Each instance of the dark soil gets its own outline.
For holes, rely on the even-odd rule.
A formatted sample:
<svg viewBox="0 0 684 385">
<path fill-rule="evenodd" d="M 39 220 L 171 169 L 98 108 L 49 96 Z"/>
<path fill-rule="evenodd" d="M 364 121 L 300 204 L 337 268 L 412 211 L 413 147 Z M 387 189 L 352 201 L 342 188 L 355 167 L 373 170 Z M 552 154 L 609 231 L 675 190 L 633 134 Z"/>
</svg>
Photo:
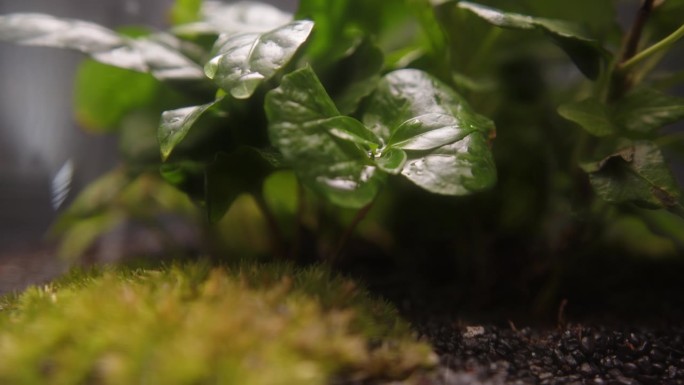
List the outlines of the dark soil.
<svg viewBox="0 0 684 385">
<path fill-rule="evenodd" d="M 429 383 L 437 385 L 476 384 L 626 384 L 684 384 L 684 325 L 664 328 L 639 328 L 571 325 L 561 330 L 517 329 L 513 326 L 506 328 L 491 326 L 467 326 L 444 322 L 430 322 L 417 326 L 418 332 L 432 343 L 441 360 L 439 374 Z"/>
</svg>

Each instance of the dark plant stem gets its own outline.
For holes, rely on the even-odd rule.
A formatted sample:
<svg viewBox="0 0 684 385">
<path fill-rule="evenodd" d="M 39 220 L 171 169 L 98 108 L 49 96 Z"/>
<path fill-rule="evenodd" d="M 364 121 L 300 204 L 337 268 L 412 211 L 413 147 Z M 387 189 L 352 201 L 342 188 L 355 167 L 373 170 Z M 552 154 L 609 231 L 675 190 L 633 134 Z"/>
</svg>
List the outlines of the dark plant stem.
<svg viewBox="0 0 684 385">
<path fill-rule="evenodd" d="M 623 47 L 621 56 L 614 71 L 609 97 L 609 101 L 617 100 L 623 96 L 633 85 L 633 80 L 630 73 L 621 69 L 621 65 L 629 60 L 637 54 L 643 30 L 654 6 L 655 0 L 644 0 L 631 27 L 626 36 Z"/>
<path fill-rule="evenodd" d="M 280 227 L 273 213 L 268 206 L 262 194 L 260 193 L 254 193 L 253 196 L 255 201 L 266 221 L 270 235 L 271 249 L 275 257 L 279 259 L 284 259 L 288 257 L 285 251 L 284 238 L 280 229 Z"/>
<path fill-rule="evenodd" d="M 340 256 L 344 248 L 347 244 L 358 224 L 365 218 L 372 207 L 375 201 L 371 201 L 370 203 L 363 207 L 358 210 L 352 221 L 346 229 L 344 233 L 340 239 L 334 251 L 330 256 L 329 261 L 332 265 Z"/>
</svg>

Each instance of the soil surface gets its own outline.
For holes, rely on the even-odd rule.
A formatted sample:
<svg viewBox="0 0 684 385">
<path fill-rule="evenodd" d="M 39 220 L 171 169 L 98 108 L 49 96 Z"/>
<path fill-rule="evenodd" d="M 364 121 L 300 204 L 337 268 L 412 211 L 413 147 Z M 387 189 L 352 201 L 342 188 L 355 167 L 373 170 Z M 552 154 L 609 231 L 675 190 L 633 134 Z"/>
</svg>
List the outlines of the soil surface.
<svg viewBox="0 0 684 385">
<path fill-rule="evenodd" d="M 420 335 L 428 339 L 440 356 L 441 362 L 438 375 L 428 383 L 436 385 L 479 384 L 594 384 L 598 385 L 663 384 L 679 385 L 684 383 L 684 325 L 659 328 L 609 327 L 602 326 L 572 325 L 556 330 L 543 330 L 527 328 L 518 329 L 513 325 L 507 328 L 477 325 L 466 326 L 445 322 L 429 322 L 417 326 Z"/>
</svg>

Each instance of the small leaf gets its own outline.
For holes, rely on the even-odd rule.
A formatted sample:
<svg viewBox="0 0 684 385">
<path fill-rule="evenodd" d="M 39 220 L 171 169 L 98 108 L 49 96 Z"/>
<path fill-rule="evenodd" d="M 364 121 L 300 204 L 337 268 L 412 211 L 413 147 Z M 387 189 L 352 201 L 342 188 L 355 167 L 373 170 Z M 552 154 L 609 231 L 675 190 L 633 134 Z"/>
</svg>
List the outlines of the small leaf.
<svg viewBox="0 0 684 385">
<path fill-rule="evenodd" d="M 614 111 L 614 119 L 618 125 L 629 131 L 639 133 L 649 133 L 661 128 L 668 124 L 674 123 L 684 118 L 684 99 L 677 97 L 667 95 L 654 89 L 645 88 L 634 90 L 618 101 Z"/>
<path fill-rule="evenodd" d="M 218 54 L 205 65 L 205 75 L 214 80 L 223 89 L 239 100 L 249 98 L 259 85 L 270 78 L 290 61 L 298 49 L 307 39 L 313 27 L 313 22 L 304 20 L 294 22 L 262 34 L 257 33 L 223 36 L 219 38 L 214 49 Z"/>
<path fill-rule="evenodd" d="M 565 21 L 527 16 L 511 12 L 506 12 L 486 6 L 465 1 L 459 1 L 456 6 L 470 12 L 493 25 L 503 28 L 530 30 L 536 29 L 545 33 L 565 51 L 584 75 L 591 79 L 597 79 L 603 63 L 608 57 L 607 51 L 601 47 L 598 42 L 590 38 L 576 25 Z"/>
<path fill-rule="evenodd" d="M 612 121 L 612 117 L 609 109 L 596 98 L 589 98 L 578 102 L 569 103 L 562 105 L 558 108 L 558 113 L 563 117 L 578 124 L 590 134 L 599 137 L 615 134 L 617 130 Z"/>
<path fill-rule="evenodd" d="M 274 145 L 279 148 L 285 158 L 305 184 L 326 197 L 333 203 L 344 207 L 357 208 L 365 206 L 374 198 L 383 179 L 382 173 L 370 163 L 368 152 L 380 141 L 369 131 L 363 132 L 365 127 L 351 118 L 341 116 L 313 71 L 307 67 L 284 76 L 281 85 L 267 94 L 265 106 L 269 122 L 269 134 Z"/>
<path fill-rule="evenodd" d="M 393 175 L 401 173 L 408 158 L 406 152 L 400 149 L 396 148 L 389 148 L 386 150 L 381 152 L 379 156 L 374 155 L 373 158 L 377 166 L 382 170 L 388 173 Z"/>
<path fill-rule="evenodd" d="M 365 124 L 387 143 L 387 149 L 399 149 L 407 155 L 403 160 L 400 152 L 393 162 L 386 162 L 381 156 L 382 168 L 391 173 L 397 172 L 387 164 L 404 164 L 401 173 L 414 183 L 431 192 L 450 195 L 462 195 L 490 187 L 495 182 L 496 173 L 488 143 L 488 136 L 493 130 L 493 122 L 474 113 L 463 99 L 454 91 L 423 71 L 407 69 L 392 72 L 384 77 L 372 97 L 364 119 Z"/>
<path fill-rule="evenodd" d="M 132 39 L 96 24 L 77 20 L 63 19 L 41 14 L 21 13 L 20 14 L 0 15 L 0 40 L 25 45 L 73 49 L 89 55 L 95 60 L 105 64 L 141 72 L 149 72 L 161 80 L 195 80 L 204 78 L 202 68 L 155 36 Z"/>
<path fill-rule="evenodd" d="M 166 111 L 162 113 L 158 136 L 162 160 L 166 160 L 170 155 L 173 150 L 186 136 L 193 125 L 205 112 L 218 103 L 220 99 L 214 101 L 203 105 L 180 108 L 180 109 Z"/>
<path fill-rule="evenodd" d="M 217 35 L 221 34 L 230 35 L 249 33 L 263 33 L 286 24 L 292 21 L 292 15 L 269 4 L 250 1 L 242 1 L 229 3 L 217 1 L 203 1 L 200 12 L 200 21 L 179 25 L 173 28 L 172 32 L 179 35 Z M 183 2 L 195 1 L 193 0 L 179 0 Z"/>
<path fill-rule="evenodd" d="M 618 150 L 597 162 L 587 163 L 581 166 L 589 175 L 592 186 L 598 195 L 608 202 L 621 203 L 633 203 L 648 208 L 666 208 L 671 209 L 682 206 L 679 201 L 680 193 L 675 180 L 666 163 L 659 148 L 653 143 L 645 141 L 637 141 L 630 144 L 623 144 Z"/>
</svg>

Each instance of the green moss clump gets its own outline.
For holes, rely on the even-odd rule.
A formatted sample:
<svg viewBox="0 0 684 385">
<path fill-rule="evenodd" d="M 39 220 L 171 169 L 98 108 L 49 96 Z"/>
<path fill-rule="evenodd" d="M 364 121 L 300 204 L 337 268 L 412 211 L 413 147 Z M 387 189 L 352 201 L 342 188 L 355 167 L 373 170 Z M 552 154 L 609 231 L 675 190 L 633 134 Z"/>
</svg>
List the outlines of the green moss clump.
<svg viewBox="0 0 684 385">
<path fill-rule="evenodd" d="M 391 379 L 404 378 L 435 363 L 435 356 L 427 345 L 413 340 L 407 326 L 388 304 L 372 299 L 350 281 L 334 277 L 323 268 L 298 270 L 286 265 L 243 265 L 232 268 L 195 263 L 160 269 L 117 269 L 73 274 L 53 284 L 30 288 L 21 294 L 4 298 L 0 305 L 0 384 L 13 384 L 325 384 L 335 378 L 364 379 Z"/>
</svg>

